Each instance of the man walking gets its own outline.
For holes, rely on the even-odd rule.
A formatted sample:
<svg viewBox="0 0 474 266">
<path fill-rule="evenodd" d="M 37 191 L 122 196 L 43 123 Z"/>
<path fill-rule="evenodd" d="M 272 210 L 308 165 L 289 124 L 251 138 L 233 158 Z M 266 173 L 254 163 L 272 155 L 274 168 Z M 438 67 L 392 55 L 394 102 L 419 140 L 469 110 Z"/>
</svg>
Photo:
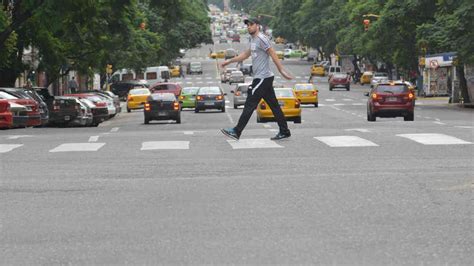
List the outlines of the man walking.
<svg viewBox="0 0 474 266">
<path fill-rule="evenodd" d="M 273 85 L 274 75 L 270 69 L 269 62 L 271 57 L 281 75 L 290 81 L 293 77 L 285 71 L 273 48 L 269 40 L 264 34 L 260 32 L 260 23 L 256 18 L 244 19 L 248 31 L 251 36 L 250 44 L 250 48 L 236 57 L 221 63 L 221 68 L 224 68 L 227 64 L 243 61 L 252 55 L 252 62 L 254 74 L 254 79 L 248 90 L 248 95 L 241 115 L 237 125 L 233 128 L 221 129 L 222 133 L 231 138 L 238 140 L 241 134 L 249 120 L 253 112 L 262 98 L 264 99 L 271 109 L 279 126 L 279 133 L 270 139 L 274 140 L 278 140 L 290 137 L 291 135 L 287 125 L 286 120 L 276 97 Z"/>
<path fill-rule="evenodd" d="M 75 77 L 72 77 L 72 79 L 68 81 L 68 87 L 70 91 L 70 93 L 74 93 L 73 94 L 77 92 L 78 86 L 79 88 L 77 81 L 76 83 Z"/>
</svg>

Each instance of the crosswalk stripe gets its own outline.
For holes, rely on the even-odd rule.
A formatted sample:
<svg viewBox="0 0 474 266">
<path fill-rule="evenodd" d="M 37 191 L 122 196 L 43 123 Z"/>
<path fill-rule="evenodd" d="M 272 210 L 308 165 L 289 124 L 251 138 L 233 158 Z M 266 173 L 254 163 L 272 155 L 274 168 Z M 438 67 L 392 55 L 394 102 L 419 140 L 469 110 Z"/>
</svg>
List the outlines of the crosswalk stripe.
<svg viewBox="0 0 474 266">
<path fill-rule="evenodd" d="M 23 146 L 23 144 L 0 144 L 0 153 L 6 153 L 11 151 L 19 147 Z"/>
<path fill-rule="evenodd" d="M 141 150 L 185 150 L 189 149 L 189 141 L 151 141 L 149 142 L 143 142 L 142 145 Z"/>
<path fill-rule="evenodd" d="M 62 144 L 51 150 L 49 152 L 55 153 L 56 152 L 80 152 L 97 151 L 105 145 L 105 143 L 65 143 L 67 144 Z"/>
<path fill-rule="evenodd" d="M 331 147 L 361 147 L 378 146 L 378 145 L 368 140 L 361 138 L 357 136 L 325 136 L 323 137 L 313 137 L 316 139 L 322 142 Z"/>
<path fill-rule="evenodd" d="M 463 144 L 472 144 L 471 142 L 465 141 L 461 139 L 443 134 L 429 133 L 425 133 L 427 134 L 398 134 L 397 136 L 409 139 L 422 144 L 427 145 L 442 145 Z"/>
<path fill-rule="evenodd" d="M 273 141 L 269 139 L 240 139 L 239 141 L 231 140 L 227 140 L 230 145 L 231 145 L 233 149 L 250 149 L 269 148 L 282 148 L 284 147 L 280 145 Z"/>
</svg>

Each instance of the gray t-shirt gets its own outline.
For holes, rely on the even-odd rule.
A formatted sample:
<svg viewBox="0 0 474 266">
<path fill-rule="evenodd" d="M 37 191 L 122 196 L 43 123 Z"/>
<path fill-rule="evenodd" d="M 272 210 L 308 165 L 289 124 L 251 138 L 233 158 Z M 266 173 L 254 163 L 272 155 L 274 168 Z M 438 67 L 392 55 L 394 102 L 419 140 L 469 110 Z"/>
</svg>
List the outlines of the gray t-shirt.
<svg viewBox="0 0 474 266">
<path fill-rule="evenodd" d="M 250 47 L 252 59 L 254 78 L 262 79 L 274 76 L 270 69 L 269 62 L 271 57 L 267 53 L 267 49 L 271 48 L 271 44 L 267 37 L 263 33 L 260 33 L 256 36 L 250 38 Z"/>
</svg>

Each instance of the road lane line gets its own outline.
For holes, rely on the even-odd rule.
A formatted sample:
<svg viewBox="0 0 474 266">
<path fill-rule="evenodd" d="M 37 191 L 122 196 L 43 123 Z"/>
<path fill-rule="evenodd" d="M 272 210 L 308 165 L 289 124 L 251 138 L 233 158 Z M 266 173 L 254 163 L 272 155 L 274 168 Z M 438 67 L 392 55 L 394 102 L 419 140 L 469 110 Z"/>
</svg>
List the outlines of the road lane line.
<svg viewBox="0 0 474 266">
<path fill-rule="evenodd" d="M 371 147 L 380 146 L 368 140 L 361 138 L 357 136 L 325 136 L 323 137 L 313 137 L 316 139 L 322 142 L 331 147 Z"/>
<path fill-rule="evenodd" d="M 99 136 L 92 136 L 89 138 L 89 142 L 97 142 L 99 138 Z"/>
<path fill-rule="evenodd" d="M 434 121 L 433 123 L 440 125 L 445 125 L 447 124 L 439 121 Z"/>
<path fill-rule="evenodd" d="M 443 134 L 431 133 L 423 133 L 419 134 L 399 134 L 395 136 L 406 138 L 419 143 L 426 145 L 444 145 L 465 144 L 472 144 L 472 143 L 455 137 Z"/>
<path fill-rule="evenodd" d="M 141 150 L 185 150 L 189 149 L 189 141 L 151 141 L 149 142 L 142 142 L 142 145 Z"/>
<path fill-rule="evenodd" d="M 11 151 L 24 145 L 22 144 L 0 144 L 0 153 L 6 153 Z"/>
<path fill-rule="evenodd" d="M 284 147 L 271 140 L 267 138 L 264 139 L 241 139 L 237 141 L 235 140 L 227 140 L 227 142 L 231 145 L 233 149 L 251 149 L 272 148 L 282 148 Z"/>
<path fill-rule="evenodd" d="M 115 127 L 111 129 L 110 132 L 116 132 L 120 129 L 117 127 Z"/>
<path fill-rule="evenodd" d="M 105 143 L 65 143 L 67 144 L 62 144 L 51 150 L 49 152 L 53 153 L 58 152 L 74 152 L 93 151 L 97 151 L 105 145 Z"/>
</svg>

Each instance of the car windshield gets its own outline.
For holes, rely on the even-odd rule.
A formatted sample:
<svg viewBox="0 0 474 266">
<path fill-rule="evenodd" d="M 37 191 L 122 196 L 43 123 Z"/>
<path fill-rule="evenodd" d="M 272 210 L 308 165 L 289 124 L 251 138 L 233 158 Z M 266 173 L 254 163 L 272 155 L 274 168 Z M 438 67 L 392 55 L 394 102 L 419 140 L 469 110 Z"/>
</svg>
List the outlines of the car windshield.
<svg viewBox="0 0 474 266">
<path fill-rule="evenodd" d="M 147 89 L 133 89 L 128 92 L 132 95 L 143 95 L 150 94 L 150 91 Z"/>
<path fill-rule="evenodd" d="M 280 89 L 275 89 L 275 94 L 277 98 L 286 97 L 294 97 L 294 95 L 291 88 L 284 88 Z"/>
<path fill-rule="evenodd" d="M 236 77 L 240 76 L 243 76 L 243 73 L 239 71 L 240 72 L 232 72 L 231 75 L 234 76 L 238 76 Z"/>
<path fill-rule="evenodd" d="M 296 84 L 295 87 L 296 90 L 313 90 L 314 88 L 312 84 Z"/>
<path fill-rule="evenodd" d="M 156 94 L 152 94 L 151 96 L 153 100 L 171 101 L 175 101 L 176 99 L 175 95 L 171 93 L 154 93 Z"/>
<path fill-rule="evenodd" d="M 388 74 L 386 73 L 381 72 L 377 72 L 372 76 L 377 77 L 388 77 Z"/>
<path fill-rule="evenodd" d="M 182 89 L 182 94 L 195 94 L 199 89 L 199 87 L 186 87 Z"/>
<path fill-rule="evenodd" d="M 94 108 L 95 107 L 94 103 L 87 99 L 80 99 L 80 101 L 90 108 Z"/>
<path fill-rule="evenodd" d="M 0 98 L 3 99 L 20 99 L 8 93 L 1 91 L 0 92 Z"/>
<path fill-rule="evenodd" d="M 176 89 L 176 85 L 170 84 L 160 84 L 162 85 L 158 85 L 153 88 L 153 90 L 174 90 Z"/>
<path fill-rule="evenodd" d="M 207 94 L 221 94 L 221 91 L 219 87 L 201 87 L 199 90 L 198 94 L 202 95 Z"/>
<path fill-rule="evenodd" d="M 194 67 L 198 67 L 202 65 L 201 64 L 200 62 L 191 62 L 191 64 L 190 65 Z"/>
<path fill-rule="evenodd" d="M 376 88 L 376 92 L 388 93 L 392 93 L 394 94 L 408 92 L 408 90 L 407 86 L 403 85 L 380 85 Z"/>
</svg>

